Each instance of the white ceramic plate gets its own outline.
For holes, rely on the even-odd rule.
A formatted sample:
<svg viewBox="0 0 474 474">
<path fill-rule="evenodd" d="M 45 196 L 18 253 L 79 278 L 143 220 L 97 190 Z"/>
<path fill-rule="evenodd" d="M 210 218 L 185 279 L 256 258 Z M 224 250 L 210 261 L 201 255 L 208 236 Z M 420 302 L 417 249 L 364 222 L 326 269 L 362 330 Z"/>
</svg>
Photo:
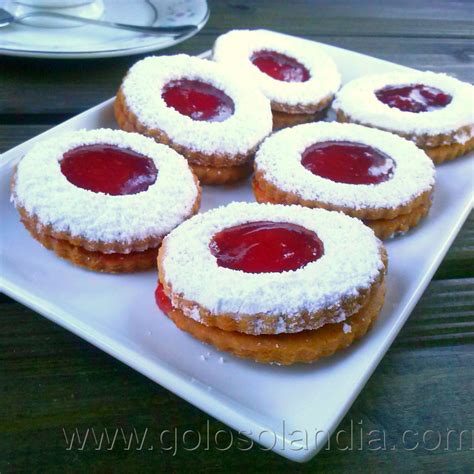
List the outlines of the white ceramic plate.
<svg viewBox="0 0 474 474">
<path fill-rule="evenodd" d="M 208 13 L 206 0 L 103 0 L 104 13 L 101 19 L 147 26 L 177 26 L 185 24 L 194 24 L 199 28 L 190 35 L 177 38 L 166 36 L 155 36 L 123 30 L 87 25 L 76 26 L 64 28 L 49 28 L 16 24 L 0 29 L 0 54 L 15 56 L 58 58 L 87 58 L 123 56 L 148 52 L 169 47 L 184 41 L 198 32 L 207 23 Z M 0 8 L 6 4 L 5 0 L 0 0 Z"/>
<path fill-rule="evenodd" d="M 8 181 L 14 165 L 35 142 L 62 132 L 84 128 L 115 127 L 111 99 L 4 154 L 0 171 L 1 244 L 0 249 L 1 276 L 0 281 L 2 291 L 100 348 L 205 411 L 265 446 L 292 460 L 303 461 L 310 459 L 323 446 L 359 393 L 415 306 L 472 207 L 473 172 L 472 155 L 443 165 L 438 170 L 434 204 L 429 216 L 414 230 L 387 243 L 390 261 L 386 304 L 371 333 L 351 347 L 324 361 L 311 365 L 287 367 L 267 366 L 236 358 L 208 347 L 177 329 L 156 307 L 153 294 L 157 278 L 156 272 L 118 276 L 97 274 L 74 267 L 43 248 L 27 234 L 9 200 Z M 345 82 L 368 72 L 384 72 L 408 69 L 401 66 L 338 48 L 322 45 L 338 64 Z M 208 187 L 204 189 L 202 211 L 233 201 L 254 201 L 248 182 L 232 187 Z M 209 354 L 206 361 L 199 356 Z"/>
</svg>

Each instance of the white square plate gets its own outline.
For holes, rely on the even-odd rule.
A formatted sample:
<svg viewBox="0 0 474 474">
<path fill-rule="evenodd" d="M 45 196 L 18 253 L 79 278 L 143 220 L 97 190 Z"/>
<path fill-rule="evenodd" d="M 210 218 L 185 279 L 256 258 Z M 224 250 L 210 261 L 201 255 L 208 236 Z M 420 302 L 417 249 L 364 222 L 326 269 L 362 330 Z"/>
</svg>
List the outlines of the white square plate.
<svg viewBox="0 0 474 474">
<path fill-rule="evenodd" d="M 279 454 L 296 461 L 309 461 L 325 443 L 355 399 L 415 306 L 472 207 L 473 173 L 472 157 L 465 157 L 438 167 L 434 204 L 428 218 L 406 235 L 390 240 L 387 244 L 390 260 L 386 303 L 379 319 L 370 333 L 351 347 L 326 360 L 312 365 L 287 367 L 267 366 L 231 357 L 202 344 L 176 328 L 173 323 L 160 313 L 153 300 L 157 277 L 155 272 L 118 276 L 98 274 L 77 268 L 58 258 L 35 242 L 19 222 L 18 215 L 9 201 L 8 181 L 14 165 L 35 142 L 59 133 L 83 128 L 116 127 L 111 99 L 5 153 L 1 160 L 0 179 L 1 236 L 0 247 L 0 290 L 95 345 L 198 407 Z M 335 47 L 321 45 L 336 61 L 345 82 L 364 74 L 408 69 L 401 66 Z M 204 188 L 202 211 L 233 201 L 254 201 L 248 182 L 232 187 Z M 208 353 L 207 361 L 199 357 Z"/>
</svg>

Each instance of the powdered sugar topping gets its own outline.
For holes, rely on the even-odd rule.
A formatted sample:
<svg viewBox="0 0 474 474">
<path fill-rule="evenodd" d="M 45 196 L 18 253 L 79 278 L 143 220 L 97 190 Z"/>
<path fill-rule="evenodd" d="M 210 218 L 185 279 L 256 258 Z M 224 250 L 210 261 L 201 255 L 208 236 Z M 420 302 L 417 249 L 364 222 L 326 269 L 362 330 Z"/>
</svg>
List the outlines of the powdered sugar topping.
<svg viewBox="0 0 474 474">
<path fill-rule="evenodd" d="M 304 199 L 349 207 L 354 209 L 371 208 L 394 208 L 407 203 L 433 187 L 434 183 L 435 169 L 432 162 L 423 151 L 416 147 L 414 143 L 395 135 L 375 129 L 353 124 L 321 123 L 307 124 L 283 130 L 266 139 L 257 152 L 255 162 L 256 170 L 262 172 L 264 179 L 286 192 L 294 193 Z M 311 145 L 324 141 L 345 141 L 362 143 L 377 149 L 391 157 L 395 163 L 393 176 L 385 182 L 365 185 L 340 183 L 314 174 L 301 164 L 302 153 Z"/>
<path fill-rule="evenodd" d="M 353 120 L 361 123 L 407 135 L 412 134 L 421 135 L 426 134 L 430 136 L 454 132 L 463 127 L 470 127 L 469 137 L 474 136 L 474 111 L 473 107 L 474 99 L 474 88 L 471 84 L 460 81 L 447 75 L 430 72 L 395 72 L 391 73 L 363 76 L 350 82 L 339 91 L 333 104 L 333 108 L 342 111 Z M 452 96 L 452 101 L 443 108 L 427 112 L 416 113 L 403 111 L 385 104 L 377 99 L 375 92 L 387 86 L 415 85 L 420 84 L 437 88 Z"/>
<path fill-rule="evenodd" d="M 251 203 L 233 203 L 196 216 L 185 222 L 167 236 L 162 264 L 164 282 L 172 288 L 173 294 L 177 294 L 189 301 L 194 301 L 214 314 L 225 313 L 233 314 L 235 318 L 262 313 L 272 315 L 283 315 L 287 317 L 297 317 L 303 311 L 315 312 L 338 304 L 345 297 L 356 296 L 361 289 L 366 289 L 374 282 L 383 266 L 380 254 L 380 243 L 371 230 L 358 220 L 339 213 L 300 207 Z M 324 245 L 324 255 L 319 259 L 297 270 L 280 273 L 247 273 L 218 266 L 216 259 L 209 250 L 209 243 L 216 233 L 229 227 L 249 222 L 266 221 L 295 223 L 317 233 Z M 288 329 L 283 323 L 282 332 Z"/>
<path fill-rule="evenodd" d="M 74 236 L 79 236 L 95 242 L 120 242 L 127 243 L 152 236 L 164 236 L 189 216 L 198 195 L 198 189 L 187 163 L 183 157 L 167 146 L 158 144 L 153 140 L 134 133 L 105 129 L 86 131 L 78 131 L 41 142 L 34 146 L 19 163 L 12 198 L 16 205 L 24 207 L 29 214 L 36 216 L 43 225 L 50 225 L 58 232 L 67 232 Z M 115 196 L 91 191 L 74 186 L 61 172 L 60 163 L 64 153 L 77 147 L 95 144 L 107 144 L 134 151 L 152 159 L 158 171 L 156 181 L 146 191 L 136 194 Z"/>
<path fill-rule="evenodd" d="M 265 95 L 273 102 L 289 105 L 308 105 L 315 104 L 326 98 L 334 95 L 341 85 L 340 76 L 333 60 L 313 42 L 306 41 L 302 39 L 284 36 L 274 32 L 262 30 L 233 30 L 219 37 L 216 41 L 213 52 L 213 59 L 229 68 L 248 82 L 257 84 Z M 293 58 L 306 67 L 310 74 L 310 80 L 303 82 L 286 82 L 275 79 L 260 71 L 250 60 L 252 54 L 263 50 L 270 50 Z"/>
<path fill-rule="evenodd" d="M 138 62 L 131 68 L 123 82 L 122 88 L 127 106 L 147 128 L 163 130 L 173 142 L 204 154 L 245 154 L 258 145 L 272 130 L 272 119 L 269 101 L 255 86 L 229 73 L 221 66 L 211 61 L 185 55 L 163 57 L 148 57 Z M 168 106 L 162 96 L 162 90 L 169 82 L 182 79 L 197 80 L 205 82 L 221 90 L 233 100 L 235 108 L 234 113 L 228 118 L 221 122 L 196 121 Z"/>
</svg>

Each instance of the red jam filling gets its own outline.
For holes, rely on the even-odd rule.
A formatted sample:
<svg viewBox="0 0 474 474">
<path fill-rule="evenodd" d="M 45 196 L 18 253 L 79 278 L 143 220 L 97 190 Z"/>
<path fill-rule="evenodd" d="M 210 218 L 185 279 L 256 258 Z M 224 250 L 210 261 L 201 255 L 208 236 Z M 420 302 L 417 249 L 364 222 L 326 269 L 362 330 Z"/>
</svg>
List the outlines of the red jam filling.
<svg viewBox="0 0 474 474">
<path fill-rule="evenodd" d="M 153 160 L 131 150 L 123 149 L 113 145 L 98 144 L 92 145 L 80 146 L 65 153 L 60 163 L 61 171 L 68 181 L 80 188 L 112 195 L 123 195 L 136 194 L 147 190 L 156 180 L 157 170 Z"/>
<path fill-rule="evenodd" d="M 434 87 L 428 86 L 421 84 L 414 85 L 394 86 L 388 86 L 374 92 L 378 100 L 392 108 L 396 108 L 402 111 L 415 113 L 431 111 L 443 108 L 449 104 L 452 100 L 452 96 Z"/>
<path fill-rule="evenodd" d="M 173 308 L 170 298 L 165 294 L 164 289 L 164 288 L 161 282 L 159 282 L 157 287 L 155 291 L 155 297 L 156 303 L 159 308 L 163 313 L 168 314 Z"/>
<path fill-rule="evenodd" d="M 214 235 L 210 245 L 210 251 L 216 258 L 219 266 L 235 270 L 239 270 L 250 273 L 284 272 L 298 269 L 309 263 L 318 260 L 324 253 L 324 245 L 315 233 L 295 224 L 264 221 L 257 221 L 228 228 Z"/>
<path fill-rule="evenodd" d="M 327 141 L 314 144 L 305 150 L 302 155 L 302 165 L 314 174 L 331 180 L 335 182 L 351 184 L 377 184 L 389 180 L 393 175 L 395 165 L 394 161 L 387 155 L 376 149 L 364 144 L 349 142 L 343 142 Z"/>
<path fill-rule="evenodd" d="M 194 120 L 198 121 L 221 122 L 230 117 L 234 112 L 234 103 L 232 99 L 222 91 L 207 83 L 200 81 L 183 79 L 168 83 L 163 90 L 162 96 L 167 105 L 182 114 L 188 116 Z"/>
<path fill-rule="evenodd" d="M 277 52 L 268 50 L 263 50 L 254 53 L 249 60 L 261 71 L 266 74 L 275 79 L 286 82 L 305 82 L 309 80 L 310 74 L 307 68 L 293 58 Z"/>
</svg>

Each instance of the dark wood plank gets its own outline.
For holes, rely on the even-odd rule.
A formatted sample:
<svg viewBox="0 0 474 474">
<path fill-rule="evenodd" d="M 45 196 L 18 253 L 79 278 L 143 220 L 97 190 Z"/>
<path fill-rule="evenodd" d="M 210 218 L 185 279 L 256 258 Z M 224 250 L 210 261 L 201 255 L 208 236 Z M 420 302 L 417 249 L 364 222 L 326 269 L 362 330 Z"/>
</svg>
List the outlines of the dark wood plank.
<svg viewBox="0 0 474 474">
<path fill-rule="evenodd" d="M 36 136 L 44 132 L 54 125 L 28 125 L 0 125 L 0 153 L 3 153 L 27 140 Z"/>
<path fill-rule="evenodd" d="M 440 266 L 433 279 L 462 278 L 466 277 L 470 278 L 474 277 L 474 212 L 471 213 Z"/>
<path fill-rule="evenodd" d="M 1 397 L 0 436 L 1 443 L 0 472 L 21 472 L 78 471 L 97 470 L 111 472 L 119 462 L 122 472 L 178 471 L 184 464 L 205 471 L 258 472 L 267 468 L 276 472 L 295 466 L 271 453 L 263 454 L 257 446 L 247 452 L 241 451 L 250 445 L 242 441 L 221 452 L 214 447 L 212 438 L 219 429 L 238 438 L 237 434 L 192 406 L 81 340 L 18 304 L 0 304 L 1 335 L 0 340 L 0 388 Z M 471 342 L 474 324 L 474 305 L 465 303 L 468 292 L 473 293 L 474 279 L 433 282 L 392 347 L 361 394 L 336 431 L 345 430 L 339 437 L 330 439 L 331 450 L 325 449 L 302 470 L 309 472 L 340 472 L 350 465 L 353 472 L 366 472 L 368 464 L 379 472 L 403 466 L 403 472 L 451 472 L 454 462 L 458 467 L 472 464 L 471 438 L 465 437 L 460 450 L 454 437 L 446 450 L 446 430 L 470 430 L 474 421 L 472 404 L 474 353 Z M 83 450 L 68 450 L 62 429 L 69 435 L 77 428 L 84 435 L 88 428 L 113 430 L 122 428 L 129 434 L 135 428 L 141 437 L 148 427 L 145 449 L 139 452 L 135 443 L 130 451 L 125 450 L 123 439 L 116 442 L 112 451 L 98 450 L 92 438 Z M 207 451 L 204 444 L 194 451 L 186 451 L 179 440 L 176 454 L 161 449 L 159 437 L 162 431 L 176 429 L 180 437 L 187 429 L 200 433 L 204 440 L 210 432 L 212 445 Z M 447 345 L 441 340 L 448 332 L 448 325 L 471 336 L 457 341 L 464 344 Z M 428 438 L 426 446 L 422 444 L 422 434 L 427 430 L 441 431 L 443 445 L 433 453 L 427 449 L 435 445 L 436 439 Z M 382 443 L 373 441 L 376 437 L 370 430 L 385 430 L 387 450 L 380 449 Z M 354 430 L 354 446 L 352 451 L 343 449 L 348 445 L 351 422 Z M 435 331 L 440 336 L 427 347 L 422 336 L 432 337 Z M 402 438 L 404 430 L 414 430 L 406 440 L 403 446 Z M 164 448 L 171 441 L 166 434 Z M 417 440 L 421 445 L 411 452 Z M 154 451 L 146 450 L 153 443 Z M 357 449 L 362 441 L 363 450 Z"/>
<path fill-rule="evenodd" d="M 271 28 L 294 34 L 328 36 L 341 35 L 355 37 L 361 36 L 436 37 L 460 37 L 471 38 L 473 34 L 471 19 L 473 6 L 470 2 L 416 1 L 405 0 L 398 2 L 383 2 L 375 0 L 358 2 L 323 0 L 314 1 L 308 0 L 295 0 L 283 8 L 280 2 L 277 9 L 273 0 L 251 0 L 253 1 L 210 2 L 214 18 L 209 22 L 209 29 L 227 30 L 238 26 L 248 28 Z"/>
<path fill-rule="evenodd" d="M 474 275 L 470 278 L 436 281 L 430 285 L 420 301 L 413 315 L 397 339 L 394 347 L 418 347 L 463 344 L 474 344 Z"/>
</svg>

